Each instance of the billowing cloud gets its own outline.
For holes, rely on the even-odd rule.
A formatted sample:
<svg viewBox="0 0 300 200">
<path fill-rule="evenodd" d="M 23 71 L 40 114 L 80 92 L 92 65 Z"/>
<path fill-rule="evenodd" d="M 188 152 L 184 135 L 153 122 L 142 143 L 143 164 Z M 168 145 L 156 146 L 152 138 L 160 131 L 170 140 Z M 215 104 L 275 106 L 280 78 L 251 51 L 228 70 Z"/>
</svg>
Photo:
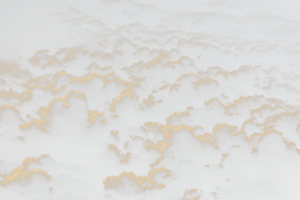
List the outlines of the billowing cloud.
<svg viewBox="0 0 300 200">
<path fill-rule="evenodd" d="M 158 184 L 153 178 L 145 176 L 138 176 L 138 177 L 132 172 L 123 172 L 118 176 L 110 176 L 106 178 L 103 182 L 104 186 L 104 189 L 108 191 L 111 190 L 122 196 L 130 196 L 140 194 L 142 194 L 148 191 L 159 190 L 163 189 L 166 186 L 163 184 Z"/>
</svg>

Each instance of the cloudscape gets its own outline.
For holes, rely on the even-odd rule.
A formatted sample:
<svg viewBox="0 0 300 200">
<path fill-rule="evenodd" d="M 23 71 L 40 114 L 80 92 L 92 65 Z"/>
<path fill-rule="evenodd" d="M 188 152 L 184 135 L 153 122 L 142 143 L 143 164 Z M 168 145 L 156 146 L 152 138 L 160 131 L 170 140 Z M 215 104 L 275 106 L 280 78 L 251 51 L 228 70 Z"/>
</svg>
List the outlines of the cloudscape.
<svg viewBox="0 0 300 200">
<path fill-rule="evenodd" d="M 85 0 L 40 1 L 2 0 L 0 6 L 0 199 L 7 200 L 160 200 L 298 200 L 300 196 L 300 68 L 300 5 L 298 1 L 262 0 L 151 0 Z"/>
</svg>

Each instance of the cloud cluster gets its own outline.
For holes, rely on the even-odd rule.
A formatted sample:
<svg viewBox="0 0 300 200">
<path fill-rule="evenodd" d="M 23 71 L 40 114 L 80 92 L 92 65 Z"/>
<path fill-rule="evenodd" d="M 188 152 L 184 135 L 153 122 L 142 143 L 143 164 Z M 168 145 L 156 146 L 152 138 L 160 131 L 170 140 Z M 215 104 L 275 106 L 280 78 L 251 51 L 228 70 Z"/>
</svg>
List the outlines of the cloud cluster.
<svg viewBox="0 0 300 200">
<path fill-rule="evenodd" d="M 6 44 L 1 47 L 0 76 L 0 196 L 6 199 L 84 200 L 101 199 L 181 199 L 185 200 L 250 199 L 298 199 L 300 195 L 298 187 L 300 146 L 299 61 L 299 17 L 291 0 L 286 6 L 280 6 L 280 2 L 260 1 L 189 1 L 188 5 L 181 1 L 159 1 L 104 0 L 95 2 L 66 1 L 43 4 L 39 2 L 23 5 L 24 9 L 17 10 L 7 1 L 1 9 L 9 16 L 6 20 L 0 19 L 0 23 L 5 27 L 0 40 Z"/>
</svg>

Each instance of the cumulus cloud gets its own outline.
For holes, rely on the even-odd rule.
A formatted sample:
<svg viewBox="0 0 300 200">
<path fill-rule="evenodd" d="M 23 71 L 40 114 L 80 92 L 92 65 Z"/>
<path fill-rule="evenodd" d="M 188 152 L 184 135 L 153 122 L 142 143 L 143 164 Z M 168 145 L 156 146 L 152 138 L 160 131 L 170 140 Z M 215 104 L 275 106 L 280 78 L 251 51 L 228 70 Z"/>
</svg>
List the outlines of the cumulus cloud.
<svg viewBox="0 0 300 200">
<path fill-rule="evenodd" d="M 144 176 L 136 176 L 133 172 L 129 171 L 131 172 L 123 172 L 118 176 L 110 176 L 106 178 L 103 182 L 104 186 L 104 189 L 108 191 L 111 190 L 122 196 L 130 196 L 140 194 L 142 194 L 148 191 L 158 190 L 162 190 L 165 186 L 164 184 L 158 184 L 152 177 Z"/>
<path fill-rule="evenodd" d="M 56 162 L 49 154 L 43 154 L 37 158 L 33 157 L 27 157 L 23 160 L 22 164 L 11 170 L 1 174 L 1 189 L 9 189 L 13 190 L 17 192 L 24 198 L 28 197 L 42 199 L 52 199 L 56 194 L 60 194 L 57 199 L 71 198 L 72 197 L 77 198 L 72 194 L 83 194 L 88 190 L 88 186 L 81 180 L 80 174 L 87 174 L 87 170 L 80 166 L 61 163 Z M 82 195 L 79 199 L 86 199 Z M 77 172 L 73 171 L 77 166 Z M 78 176 L 77 178 L 72 176 Z"/>
<path fill-rule="evenodd" d="M 0 197 L 7 199 L 64 199 L 180 199 L 184 200 L 249 199 L 298 199 L 300 195 L 298 187 L 300 142 L 299 137 L 300 120 L 299 111 L 299 13 L 293 1 L 289 1 L 283 5 L 278 1 L 158 1 L 107 0 L 97 1 L 53 1 L 49 2 L 31 1 L 3 1 L 0 7 L 1 18 L 0 51 Z"/>
</svg>

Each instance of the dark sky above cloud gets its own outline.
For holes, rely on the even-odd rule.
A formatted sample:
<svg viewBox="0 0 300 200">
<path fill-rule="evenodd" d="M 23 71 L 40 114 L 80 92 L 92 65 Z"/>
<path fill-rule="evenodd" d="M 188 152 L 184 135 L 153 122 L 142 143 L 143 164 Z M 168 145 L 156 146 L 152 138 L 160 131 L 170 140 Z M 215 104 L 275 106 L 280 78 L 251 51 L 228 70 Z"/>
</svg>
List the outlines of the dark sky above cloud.
<svg viewBox="0 0 300 200">
<path fill-rule="evenodd" d="M 279 1 L 155 1 L 117 1 L 1 1 L 0 6 L 0 135 L 0 195 L 14 199 L 154 199 L 250 199 L 296 199 L 300 196 L 298 188 L 299 150 L 299 14 L 296 1 L 289 1 L 283 4 Z"/>
</svg>

